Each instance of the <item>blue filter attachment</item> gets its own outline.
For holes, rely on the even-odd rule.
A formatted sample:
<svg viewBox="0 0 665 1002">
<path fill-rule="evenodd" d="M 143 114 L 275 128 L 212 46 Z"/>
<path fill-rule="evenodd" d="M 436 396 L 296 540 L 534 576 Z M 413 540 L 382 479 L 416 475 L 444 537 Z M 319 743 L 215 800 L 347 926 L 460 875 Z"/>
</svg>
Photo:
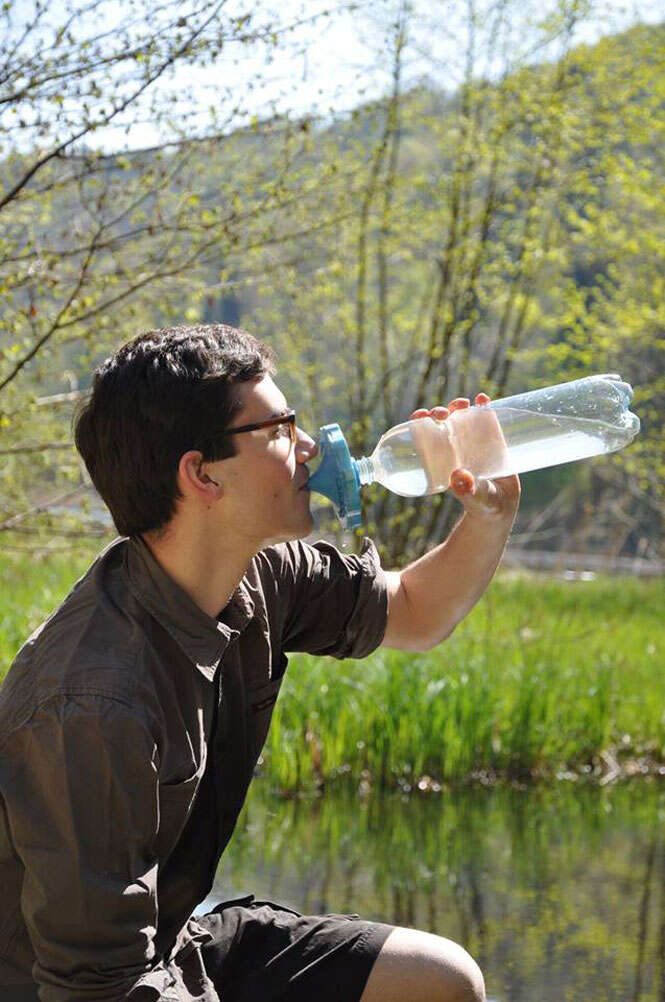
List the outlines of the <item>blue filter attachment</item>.
<svg viewBox="0 0 665 1002">
<path fill-rule="evenodd" d="M 323 495 L 332 501 L 336 514 L 344 528 L 355 528 L 361 525 L 361 510 L 360 485 L 356 461 L 351 457 L 346 440 L 338 424 L 334 423 L 321 427 L 319 431 L 319 448 L 321 459 L 317 470 L 310 476 L 306 486 L 310 490 Z"/>
</svg>

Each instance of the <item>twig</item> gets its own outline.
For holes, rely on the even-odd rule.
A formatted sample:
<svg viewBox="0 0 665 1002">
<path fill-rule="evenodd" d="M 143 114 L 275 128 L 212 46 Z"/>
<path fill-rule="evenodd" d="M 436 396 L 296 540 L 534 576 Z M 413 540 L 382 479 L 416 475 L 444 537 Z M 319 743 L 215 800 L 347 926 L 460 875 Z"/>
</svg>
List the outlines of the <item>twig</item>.
<svg viewBox="0 0 665 1002">
<path fill-rule="evenodd" d="M 70 442 L 66 443 L 47 443 L 31 445 L 23 445 L 0 449 L 0 455 L 9 455 L 38 452 L 50 450 L 67 450 L 73 448 L 73 443 Z"/>
<path fill-rule="evenodd" d="M 42 513 L 55 505 L 65 503 L 78 495 L 82 492 L 89 489 L 87 485 L 80 485 L 73 490 L 58 496 L 23 512 L 18 513 L 0 524 L 0 531 L 6 531 L 32 515 Z"/>
</svg>

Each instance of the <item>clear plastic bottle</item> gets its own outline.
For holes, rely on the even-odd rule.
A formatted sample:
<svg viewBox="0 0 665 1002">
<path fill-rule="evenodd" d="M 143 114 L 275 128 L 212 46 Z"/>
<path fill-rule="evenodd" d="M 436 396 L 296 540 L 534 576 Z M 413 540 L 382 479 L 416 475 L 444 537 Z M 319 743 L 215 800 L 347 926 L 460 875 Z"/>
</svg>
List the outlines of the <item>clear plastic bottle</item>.
<svg viewBox="0 0 665 1002">
<path fill-rule="evenodd" d="M 639 418 L 627 409 L 633 397 L 632 388 L 617 375 L 605 374 L 589 377 L 454 411 L 443 421 L 426 418 L 413 420 L 396 425 L 385 433 L 370 456 L 353 461 L 360 486 L 377 481 L 396 494 L 412 497 L 438 493 L 447 490 L 451 471 L 462 466 L 476 477 L 500 477 L 551 466 L 618 450 L 629 444 L 641 428 Z"/>
</svg>

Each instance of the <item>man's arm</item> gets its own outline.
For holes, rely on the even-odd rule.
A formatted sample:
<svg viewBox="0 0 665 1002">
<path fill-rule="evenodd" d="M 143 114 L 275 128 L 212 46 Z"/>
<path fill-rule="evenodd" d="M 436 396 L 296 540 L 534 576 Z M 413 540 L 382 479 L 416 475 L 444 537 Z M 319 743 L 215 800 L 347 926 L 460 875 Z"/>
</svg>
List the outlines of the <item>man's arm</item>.
<svg viewBox="0 0 665 1002">
<path fill-rule="evenodd" d="M 266 548 L 259 555 L 259 567 L 269 600 L 276 643 L 286 652 L 301 652 L 338 658 L 364 658 L 379 646 L 386 625 L 387 593 L 379 556 L 372 541 L 365 537 L 361 554 L 346 554 L 322 539 L 312 545 L 296 540 Z"/>
<path fill-rule="evenodd" d="M 427 553 L 400 572 L 387 572 L 388 586 L 388 621 L 382 647 L 418 652 L 427 650 L 444 641 L 472 609 L 486 590 L 500 562 L 515 517 L 484 521 L 465 513 L 445 542 Z"/>
<path fill-rule="evenodd" d="M 428 650 L 445 640 L 480 599 L 490 582 L 500 562 L 518 509 L 521 492 L 519 477 L 513 476 L 493 480 L 475 479 L 467 469 L 457 469 L 451 474 L 450 489 L 465 507 L 465 513 L 445 541 L 399 572 L 387 572 L 388 588 L 388 621 L 382 647 L 413 651 Z M 457 398 L 448 408 L 438 407 L 429 411 L 422 409 L 413 413 L 412 418 L 428 416 L 444 421 L 450 411 L 470 406 L 467 398 Z M 488 403 L 490 398 L 480 393 L 476 398 L 476 404 Z"/>
</svg>

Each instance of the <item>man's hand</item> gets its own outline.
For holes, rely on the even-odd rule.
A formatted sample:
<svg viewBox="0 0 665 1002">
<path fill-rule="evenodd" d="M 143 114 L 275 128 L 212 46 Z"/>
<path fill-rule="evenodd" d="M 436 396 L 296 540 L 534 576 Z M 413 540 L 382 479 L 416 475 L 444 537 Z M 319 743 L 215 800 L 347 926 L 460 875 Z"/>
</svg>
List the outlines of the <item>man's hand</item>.
<svg viewBox="0 0 665 1002">
<path fill-rule="evenodd" d="M 457 468 L 451 472 L 449 488 L 461 503 L 468 514 L 476 517 L 513 519 L 519 506 L 521 487 L 519 477 L 515 475 L 493 479 L 475 478 L 469 470 L 464 468 Z M 426 417 L 439 421 L 447 419 L 452 411 L 469 408 L 471 404 L 469 398 L 456 398 L 447 406 L 436 406 L 430 409 L 419 408 L 411 414 L 410 420 Z M 475 405 L 489 404 L 492 400 L 487 394 L 479 393 L 475 399 Z"/>
</svg>

